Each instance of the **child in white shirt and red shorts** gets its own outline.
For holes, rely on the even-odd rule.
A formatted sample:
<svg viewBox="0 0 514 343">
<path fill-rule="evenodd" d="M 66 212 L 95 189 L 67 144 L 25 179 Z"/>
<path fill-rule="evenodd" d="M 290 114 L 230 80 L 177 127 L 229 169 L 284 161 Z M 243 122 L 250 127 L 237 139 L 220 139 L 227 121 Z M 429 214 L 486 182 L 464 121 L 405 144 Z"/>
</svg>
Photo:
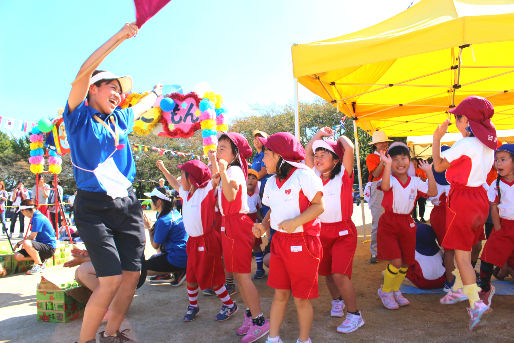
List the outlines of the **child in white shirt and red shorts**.
<svg viewBox="0 0 514 343">
<path fill-rule="evenodd" d="M 249 209 L 248 215 L 254 223 L 261 222 L 263 218 L 261 211 L 262 205 L 260 196 L 259 191 L 259 173 L 253 169 L 248 169 L 247 188 L 247 201 Z M 264 278 L 265 274 L 263 266 L 263 260 L 264 254 L 261 247 L 262 243 L 262 239 L 255 237 L 254 242 L 253 253 L 255 258 L 256 264 L 256 271 L 253 277 L 255 279 L 259 279 Z"/>
<path fill-rule="evenodd" d="M 427 173 L 428 184 L 415 176 L 408 176 L 407 172 L 410 164 L 410 151 L 405 143 L 395 142 L 389 146 L 386 156 L 382 151 L 381 158 L 385 164 L 382 182 L 378 186 L 384 193 L 382 204 L 384 211 L 379 220 L 377 236 L 378 259 L 391 260 L 385 269 L 383 284 L 378 290 L 379 297 L 386 309 L 395 310 L 402 306 L 409 305 L 409 301 L 400 293 L 400 287 L 405 277 L 409 267 L 415 263 L 416 226 L 411 216 L 412 211 L 419 196 L 428 197 L 437 195 L 437 188 L 431 167 L 428 163 L 421 161 L 419 166 Z"/>
<path fill-rule="evenodd" d="M 351 280 L 353 260 L 357 245 L 357 230 L 351 219 L 353 211 L 353 179 L 354 147 L 351 141 L 343 135 L 336 141 L 329 139 L 323 140 L 322 137 L 331 137 L 334 133 L 331 128 L 325 127 L 318 131 L 306 147 L 306 164 L 323 180 L 325 211 L 319 216 L 321 223 L 321 233 L 320 238 L 323 249 L 323 255 L 319 269 L 319 275 L 326 276 L 326 283 L 333 300 L 331 313 L 331 317 L 343 317 L 345 304 L 347 308 L 346 318 L 336 331 L 343 333 L 349 333 L 356 330 L 364 324 L 360 311 L 357 309 L 355 291 Z"/>
<path fill-rule="evenodd" d="M 448 206 L 446 214 L 446 233 L 441 246 L 447 250 L 454 250 L 456 266 L 454 284 L 451 291 L 440 300 L 442 304 L 451 304 L 468 299 L 470 304 L 468 311 L 470 318 L 469 329 L 472 330 L 478 323 L 483 315 L 489 308 L 479 297 L 479 288 L 476 283 L 476 275 L 471 263 L 471 249 L 479 240 L 484 231 L 484 225 L 489 213 L 489 203 L 484 185 L 494 160 L 494 150 L 497 146 L 496 130 L 490 120 L 494 113 L 493 105 L 485 98 L 477 96 L 469 96 L 456 107 L 448 111 L 455 115 L 456 127 L 464 137 L 458 141 L 449 149 L 443 152 L 440 151 L 440 142 L 442 137 L 446 132 L 451 121 L 447 120 L 436 129 L 434 133 L 432 146 L 435 171 L 440 172 L 446 170 L 446 178 L 451 186 L 448 198 Z"/>
<path fill-rule="evenodd" d="M 183 321 L 189 322 L 195 319 L 199 311 L 197 300 L 200 289 L 212 289 L 222 302 L 222 307 L 216 317 L 216 321 L 225 321 L 238 311 L 237 303 L 233 302 L 225 287 L 225 275 L 223 266 L 220 234 L 216 231 L 215 208 L 216 199 L 215 194 L 216 181 L 211 180 L 211 172 L 207 165 L 198 160 L 192 160 L 178 166 L 181 171 L 180 182 L 168 172 L 162 161 L 157 161 L 157 166 L 163 173 L 169 183 L 179 194 L 183 201 L 182 211 L 184 227 L 189 236 L 187 243 L 187 259 L 186 276 L 189 305 Z"/>
<path fill-rule="evenodd" d="M 305 159 L 305 150 L 295 136 L 285 132 L 279 132 L 266 139 L 259 137 L 264 147 L 264 161 L 268 173 L 273 174 L 267 181 L 262 200 L 264 205 L 270 208 L 262 224 L 254 224 L 254 234 L 258 237 L 262 236 L 270 227 L 276 230 L 271 245 L 268 285 L 275 289 L 270 315 L 270 331 L 267 342 L 272 343 L 282 342 L 279 336 L 280 327 L 285 315 L 289 298 L 293 295 L 297 310 L 300 329 L 298 342 L 311 342 L 309 336 L 313 318 L 313 310 L 310 299 L 318 297 L 318 270 L 322 253 L 322 246 L 319 238 L 321 226 L 318 216 L 324 211 L 323 196 L 323 185 L 321 179 L 301 161 Z"/>
</svg>

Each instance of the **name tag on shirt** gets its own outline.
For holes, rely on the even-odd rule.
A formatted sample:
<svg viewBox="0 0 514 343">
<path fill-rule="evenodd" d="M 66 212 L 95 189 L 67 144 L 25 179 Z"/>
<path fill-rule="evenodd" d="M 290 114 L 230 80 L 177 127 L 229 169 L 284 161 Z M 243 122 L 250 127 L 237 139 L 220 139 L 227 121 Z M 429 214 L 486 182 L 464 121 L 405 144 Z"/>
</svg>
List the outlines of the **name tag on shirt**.
<svg viewBox="0 0 514 343">
<path fill-rule="evenodd" d="M 410 227 L 414 227 L 417 225 L 414 223 L 410 223 Z"/>
<path fill-rule="evenodd" d="M 302 246 L 291 246 L 290 249 L 291 247 L 291 252 L 301 252 L 302 250 Z"/>
<path fill-rule="evenodd" d="M 349 235 L 348 234 L 348 230 L 344 230 L 339 232 L 339 236 Z"/>
<path fill-rule="evenodd" d="M 205 251 L 205 249 L 202 245 L 201 247 L 198 247 L 198 251 Z"/>
<path fill-rule="evenodd" d="M 224 232 L 225 232 L 225 227 L 221 227 L 221 231 Z"/>
</svg>

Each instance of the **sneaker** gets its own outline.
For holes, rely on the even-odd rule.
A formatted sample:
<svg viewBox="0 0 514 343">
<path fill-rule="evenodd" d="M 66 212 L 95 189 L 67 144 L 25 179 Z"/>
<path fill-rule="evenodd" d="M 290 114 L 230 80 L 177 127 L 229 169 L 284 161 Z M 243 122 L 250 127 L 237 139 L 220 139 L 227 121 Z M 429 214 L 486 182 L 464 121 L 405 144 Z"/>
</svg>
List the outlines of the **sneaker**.
<svg viewBox="0 0 514 343">
<path fill-rule="evenodd" d="M 350 333 L 355 331 L 359 328 L 364 325 L 364 321 L 361 314 L 357 315 L 351 313 L 347 313 L 346 319 L 337 328 L 337 332 L 342 333 Z"/>
<path fill-rule="evenodd" d="M 371 256 L 369 263 L 372 264 L 376 264 L 378 263 L 377 258 L 376 256 Z"/>
<path fill-rule="evenodd" d="M 447 293 L 451 291 L 452 287 L 447 281 L 445 281 L 443 289 L 444 293 Z"/>
<path fill-rule="evenodd" d="M 247 334 L 250 328 L 253 324 L 252 322 L 252 318 L 247 316 L 245 312 L 244 316 L 244 320 L 241 326 L 242 327 L 239 327 L 236 333 L 239 336 L 243 336 Z"/>
<path fill-rule="evenodd" d="M 269 321 L 265 319 L 265 323 L 261 326 L 257 325 L 252 325 L 249 329 L 247 334 L 242 338 L 241 343 L 251 343 L 256 341 L 262 337 L 268 334 L 270 328 Z"/>
<path fill-rule="evenodd" d="M 149 278 L 150 281 L 154 283 L 166 283 L 171 281 L 172 279 L 171 274 L 169 273 L 165 274 L 162 274 L 153 276 Z"/>
<path fill-rule="evenodd" d="M 340 318 L 343 317 L 344 313 L 343 311 L 345 306 L 345 305 L 343 300 L 332 300 L 331 317 L 336 317 Z"/>
<path fill-rule="evenodd" d="M 39 274 L 43 272 L 43 266 L 38 264 L 34 264 L 31 269 L 27 271 L 27 274 L 32 275 Z"/>
<path fill-rule="evenodd" d="M 304 342 L 307 343 L 312 343 L 311 338 L 310 340 L 310 336 L 307 341 Z M 296 343 L 301 343 L 298 338 Z"/>
<path fill-rule="evenodd" d="M 253 277 L 255 279 L 261 279 L 265 277 L 265 270 L 263 269 L 257 269 L 256 272 Z"/>
<path fill-rule="evenodd" d="M 202 291 L 202 294 L 206 296 L 212 296 L 217 294 L 213 291 L 215 290 L 210 289 L 206 289 Z"/>
<path fill-rule="evenodd" d="M 238 311 L 238 308 L 236 303 L 234 301 L 234 305 L 231 307 L 230 307 L 226 305 L 222 305 L 221 309 L 217 315 L 216 316 L 216 321 L 224 321 L 228 319 Z"/>
<path fill-rule="evenodd" d="M 184 322 L 190 322 L 194 320 L 195 320 L 196 316 L 197 315 L 199 311 L 199 307 L 197 306 L 193 306 L 189 305 L 187 309 L 187 311 L 184 317 Z"/>
<path fill-rule="evenodd" d="M 129 329 L 125 329 L 121 331 L 117 331 L 116 336 L 110 336 L 104 337 L 104 333 L 105 331 L 100 332 L 98 341 L 101 343 L 121 343 L 128 342 L 126 343 L 135 342 L 133 343 L 138 342 L 132 339 L 127 336 L 127 331 L 129 331 Z"/>
<path fill-rule="evenodd" d="M 173 281 L 170 282 L 171 286 L 176 287 L 180 286 L 184 281 L 186 278 L 186 271 L 184 270 L 177 272 Z"/>
<path fill-rule="evenodd" d="M 382 289 L 382 285 L 378 290 L 378 295 L 381 300 L 385 308 L 392 310 L 395 310 L 399 308 L 399 306 L 394 297 L 393 292 L 383 292 Z"/>
<path fill-rule="evenodd" d="M 22 233 L 21 232 L 18 236 L 18 238 L 24 238 L 24 234 Z"/>
<path fill-rule="evenodd" d="M 393 294 L 395 299 L 397 303 L 400 307 L 409 305 L 410 303 L 408 299 L 404 297 L 401 291 L 394 291 Z"/>
<path fill-rule="evenodd" d="M 237 293 L 237 291 L 235 283 L 226 283 L 225 286 L 228 293 L 231 296 Z"/>
<path fill-rule="evenodd" d="M 467 300 L 469 298 L 463 293 L 462 289 L 458 289 L 457 291 L 450 290 L 444 297 L 440 299 L 440 303 L 443 304 L 454 304 L 463 301 Z"/>
<path fill-rule="evenodd" d="M 490 289 L 488 292 L 480 291 L 479 294 L 480 300 L 489 308 L 491 307 L 492 299 L 495 293 L 495 288 L 492 284 L 490 287 Z"/>
<path fill-rule="evenodd" d="M 270 339 L 269 335 L 265 343 L 283 343 L 283 342 L 279 337 L 278 341 L 274 340 L 273 341 L 271 340 Z"/>
<path fill-rule="evenodd" d="M 469 328 L 471 330 L 478 324 L 482 316 L 487 312 L 489 308 L 482 300 L 475 302 L 475 306 L 473 309 L 469 308 L 467 308 L 468 313 L 470 317 L 470 321 Z"/>
</svg>

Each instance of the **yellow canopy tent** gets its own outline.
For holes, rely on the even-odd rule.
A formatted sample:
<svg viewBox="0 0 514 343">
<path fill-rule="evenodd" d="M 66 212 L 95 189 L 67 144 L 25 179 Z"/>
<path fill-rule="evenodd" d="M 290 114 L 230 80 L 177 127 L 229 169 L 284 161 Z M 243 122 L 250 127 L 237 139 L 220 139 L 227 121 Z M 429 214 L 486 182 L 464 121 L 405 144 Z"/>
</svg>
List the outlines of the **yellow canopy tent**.
<svg viewBox="0 0 514 343">
<path fill-rule="evenodd" d="M 292 45 L 293 73 L 298 82 L 316 94 L 333 104 L 339 110 L 354 120 L 354 132 L 357 140 L 356 124 L 369 133 L 380 129 L 394 137 L 432 134 L 437 125 L 449 117 L 447 111 L 469 95 L 478 95 L 488 98 L 496 108 L 493 121 L 497 129 L 514 129 L 514 61 L 514 0 L 422 0 L 405 11 L 385 21 L 357 32 L 317 42 Z M 362 182 L 358 143 L 356 149 L 361 195 L 362 199 Z M 295 133 L 299 136 L 299 120 L 298 101 L 296 101 Z M 450 131 L 456 132 L 455 126 L 450 126 Z"/>
</svg>

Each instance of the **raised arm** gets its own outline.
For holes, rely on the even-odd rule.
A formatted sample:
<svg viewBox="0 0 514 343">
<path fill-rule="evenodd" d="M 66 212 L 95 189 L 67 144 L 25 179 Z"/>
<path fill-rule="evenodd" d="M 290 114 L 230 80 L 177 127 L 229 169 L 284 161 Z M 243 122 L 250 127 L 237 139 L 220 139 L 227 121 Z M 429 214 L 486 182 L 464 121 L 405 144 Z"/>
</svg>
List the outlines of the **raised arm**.
<svg viewBox="0 0 514 343">
<path fill-rule="evenodd" d="M 134 115 L 134 120 L 136 120 L 154 104 L 158 97 L 162 95 L 162 84 L 158 84 L 154 86 L 153 90 L 132 107 L 132 108 Z"/>
<path fill-rule="evenodd" d="M 354 161 L 354 145 L 349 138 L 345 136 L 341 136 L 338 140 L 338 144 L 341 144 L 344 149 L 344 154 L 342 163 L 344 167 L 349 175 L 352 175 L 353 171 Z"/>
<path fill-rule="evenodd" d="M 123 41 L 136 35 L 138 31 L 138 29 L 135 23 L 126 23 L 121 30 L 114 35 L 94 52 L 88 58 L 81 67 L 76 78 L 72 84 L 72 88 L 69 95 L 68 100 L 69 112 L 72 112 L 86 98 L 88 91 L 92 72 L 98 67 L 108 54 L 116 48 Z"/>
<path fill-rule="evenodd" d="M 390 190 L 391 188 L 390 184 L 391 168 L 392 160 L 390 156 L 385 154 L 382 150 L 380 153 L 381 162 L 383 162 L 384 168 L 384 172 L 382 176 L 381 189 L 385 192 Z"/>
<path fill-rule="evenodd" d="M 439 125 L 434 132 L 433 137 L 432 154 L 434 170 L 437 172 L 442 172 L 448 168 L 450 164 L 447 160 L 441 157 L 441 140 L 444 135 L 447 131 L 450 121 L 448 118 L 446 121 Z"/>
<path fill-rule="evenodd" d="M 170 185 L 174 190 L 178 192 L 180 188 L 180 184 L 176 178 L 170 173 L 164 165 L 163 161 L 161 160 L 157 160 L 156 164 L 158 168 L 163 174 Z"/>
<path fill-rule="evenodd" d="M 437 189 L 437 185 L 432 171 L 432 164 L 430 164 L 425 161 L 420 161 L 419 164 L 420 168 L 425 171 L 428 181 L 428 186 L 427 197 L 433 197 L 437 195 L 438 193 Z"/>
</svg>

